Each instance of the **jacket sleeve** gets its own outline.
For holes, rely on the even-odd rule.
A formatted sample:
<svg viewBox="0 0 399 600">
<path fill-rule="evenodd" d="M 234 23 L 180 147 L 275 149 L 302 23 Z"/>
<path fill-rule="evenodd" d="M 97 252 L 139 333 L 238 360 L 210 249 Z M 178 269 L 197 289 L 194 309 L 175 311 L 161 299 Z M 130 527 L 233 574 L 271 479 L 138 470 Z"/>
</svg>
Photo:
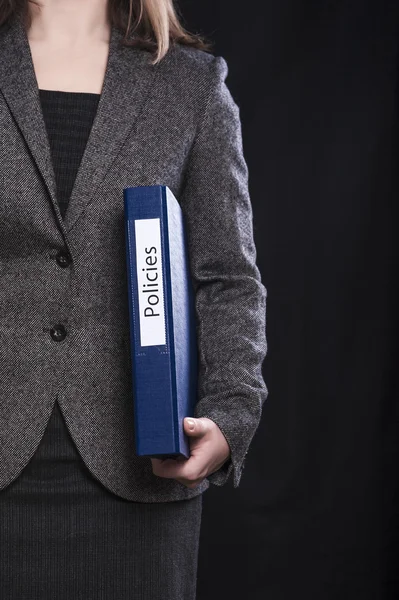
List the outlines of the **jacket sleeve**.
<svg viewBox="0 0 399 600">
<path fill-rule="evenodd" d="M 266 354 L 266 291 L 256 264 L 256 251 L 253 235 L 253 215 L 248 189 L 248 170 L 243 154 L 241 127 L 239 109 L 225 83 L 229 67 L 224 58 L 215 55 L 212 65 L 211 83 L 205 106 L 190 154 L 180 199 L 188 236 L 189 260 L 194 289 L 199 361 L 198 368 L 198 393 L 194 417 L 209 417 L 218 425 L 229 443 L 231 456 L 220 469 L 208 477 L 209 482 L 219 486 L 224 485 L 233 471 L 233 487 L 239 486 L 245 456 L 260 421 L 262 406 L 268 394 L 262 375 L 262 364 Z"/>
</svg>

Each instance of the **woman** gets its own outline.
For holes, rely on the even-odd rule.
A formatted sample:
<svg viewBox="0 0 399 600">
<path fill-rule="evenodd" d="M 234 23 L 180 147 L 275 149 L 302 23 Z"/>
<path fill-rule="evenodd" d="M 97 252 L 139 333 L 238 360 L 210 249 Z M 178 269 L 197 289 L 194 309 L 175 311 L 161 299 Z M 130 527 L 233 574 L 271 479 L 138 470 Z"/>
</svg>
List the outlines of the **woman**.
<svg viewBox="0 0 399 600">
<path fill-rule="evenodd" d="M 238 487 L 247 450 L 259 422 L 262 404 L 267 394 L 260 368 L 267 349 L 264 330 L 266 292 L 256 266 L 246 164 L 243 156 L 239 112 L 225 84 L 227 65 L 223 58 L 213 56 L 200 38 L 184 31 L 169 0 L 48 0 L 42 4 L 0 0 L 0 275 L 0 579 L 4 598 L 76 598 L 193 599 L 195 592 L 202 495 L 211 483 L 222 486 L 232 473 L 234 485 Z M 124 186 L 167 184 L 180 202 L 186 221 L 198 323 L 199 361 L 198 398 L 193 419 L 185 419 L 183 426 L 192 446 L 188 461 L 161 460 L 135 455 L 122 198 Z"/>
</svg>

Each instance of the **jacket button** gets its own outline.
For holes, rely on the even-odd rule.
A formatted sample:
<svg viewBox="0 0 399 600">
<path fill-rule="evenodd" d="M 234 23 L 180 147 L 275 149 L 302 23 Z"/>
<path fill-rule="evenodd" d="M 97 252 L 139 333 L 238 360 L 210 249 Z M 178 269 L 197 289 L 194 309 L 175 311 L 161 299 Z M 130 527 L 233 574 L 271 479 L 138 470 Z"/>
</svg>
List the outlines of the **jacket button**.
<svg viewBox="0 0 399 600">
<path fill-rule="evenodd" d="M 56 260 L 59 266 L 64 268 L 70 265 L 71 261 L 71 256 L 69 252 L 64 250 L 60 250 L 57 254 L 56 256 Z"/>
<path fill-rule="evenodd" d="M 50 334 L 53 340 L 58 342 L 63 340 L 66 336 L 66 330 L 63 324 L 57 324 L 50 329 Z"/>
</svg>

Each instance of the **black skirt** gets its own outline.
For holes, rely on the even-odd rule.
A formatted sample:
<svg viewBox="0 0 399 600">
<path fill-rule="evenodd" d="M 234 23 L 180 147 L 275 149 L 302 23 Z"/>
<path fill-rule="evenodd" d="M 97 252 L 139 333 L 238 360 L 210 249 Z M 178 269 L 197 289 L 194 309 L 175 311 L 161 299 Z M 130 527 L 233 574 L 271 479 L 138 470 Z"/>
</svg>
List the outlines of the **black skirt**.
<svg viewBox="0 0 399 600">
<path fill-rule="evenodd" d="M 34 456 L 18 478 L 0 493 L 0 575 L 1 597 L 8 600 L 100 600 L 195 600 L 198 553 L 202 504 L 202 495 L 187 500 L 163 503 L 142 503 L 125 500 L 111 493 L 93 477 L 81 459 L 69 434 L 60 409 L 56 404 L 44 436 Z"/>
</svg>

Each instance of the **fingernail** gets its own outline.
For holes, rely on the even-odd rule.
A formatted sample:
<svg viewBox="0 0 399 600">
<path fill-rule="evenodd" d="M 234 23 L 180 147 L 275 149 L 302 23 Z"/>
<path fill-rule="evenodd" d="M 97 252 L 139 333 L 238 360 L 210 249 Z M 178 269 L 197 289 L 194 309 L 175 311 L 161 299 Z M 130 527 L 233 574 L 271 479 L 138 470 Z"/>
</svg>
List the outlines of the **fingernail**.
<svg viewBox="0 0 399 600">
<path fill-rule="evenodd" d="M 194 429 L 195 424 L 193 420 L 188 418 L 187 421 L 189 429 L 192 430 Z"/>
</svg>

